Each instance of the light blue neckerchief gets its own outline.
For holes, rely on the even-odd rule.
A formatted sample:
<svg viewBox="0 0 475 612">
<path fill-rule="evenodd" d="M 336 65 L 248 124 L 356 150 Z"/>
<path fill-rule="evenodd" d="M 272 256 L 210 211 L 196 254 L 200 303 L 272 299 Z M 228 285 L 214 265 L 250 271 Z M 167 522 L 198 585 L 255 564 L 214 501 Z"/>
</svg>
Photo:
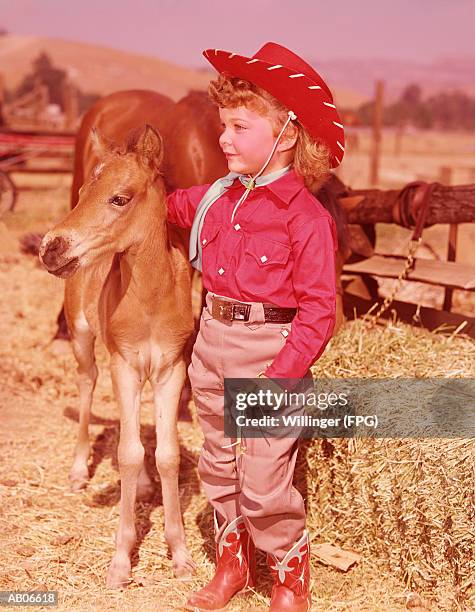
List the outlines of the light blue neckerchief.
<svg viewBox="0 0 475 612">
<path fill-rule="evenodd" d="M 231 172 L 227 175 L 219 179 L 212 184 L 204 195 L 197 208 L 191 229 L 189 247 L 189 259 L 193 267 L 201 272 L 202 268 L 202 247 L 199 239 L 205 216 L 212 204 L 218 200 L 221 196 L 233 183 L 237 177 L 247 188 L 251 177 L 234 172 Z M 291 169 L 292 165 L 288 166 L 268 174 L 257 177 L 254 182 L 256 187 L 262 186 L 277 180 Z"/>
</svg>

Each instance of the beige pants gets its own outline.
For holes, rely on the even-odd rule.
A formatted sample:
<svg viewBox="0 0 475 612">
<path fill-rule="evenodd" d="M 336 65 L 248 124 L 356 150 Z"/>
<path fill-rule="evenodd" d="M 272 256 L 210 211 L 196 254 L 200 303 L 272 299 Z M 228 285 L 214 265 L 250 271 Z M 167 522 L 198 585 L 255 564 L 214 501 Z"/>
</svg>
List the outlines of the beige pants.
<svg viewBox="0 0 475 612">
<path fill-rule="evenodd" d="M 291 324 L 265 323 L 262 303 L 252 303 L 249 322 L 235 321 L 227 325 L 211 316 L 211 299 L 214 294 L 208 292 L 207 305 L 202 314 L 199 333 L 194 347 L 189 373 L 199 420 L 205 439 L 197 468 L 206 494 L 214 509 L 229 523 L 241 514 L 257 548 L 282 558 L 301 536 L 305 527 L 305 511 L 302 497 L 292 484 L 298 449 L 298 438 L 249 438 L 245 440 L 245 451 L 241 455 L 235 446 L 230 446 L 235 440 L 224 436 L 224 378 L 255 378 L 273 359 L 285 343 L 285 330 L 290 331 Z"/>
</svg>

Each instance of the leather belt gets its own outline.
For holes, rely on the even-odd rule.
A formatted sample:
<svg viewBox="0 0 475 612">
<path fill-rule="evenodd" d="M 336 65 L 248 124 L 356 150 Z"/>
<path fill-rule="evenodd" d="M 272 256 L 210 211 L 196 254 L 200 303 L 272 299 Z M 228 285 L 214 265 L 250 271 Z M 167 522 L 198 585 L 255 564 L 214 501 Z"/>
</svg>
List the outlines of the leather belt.
<svg viewBox="0 0 475 612">
<path fill-rule="evenodd" d="M 214 318 L 224 322 L 230 322 L 234 320 L 245 321 L 249 320 L 251 305 L 232 301 L 224 300 L 217 297 L 212 297 L 212 309 L 211 313 Z M 287 308 L 279 307 L 269 304 L 263 304 L 265 322 L 283 323 L 287 323 L 291 322 L 297 312 L 297 308 Z"/>
</svg>

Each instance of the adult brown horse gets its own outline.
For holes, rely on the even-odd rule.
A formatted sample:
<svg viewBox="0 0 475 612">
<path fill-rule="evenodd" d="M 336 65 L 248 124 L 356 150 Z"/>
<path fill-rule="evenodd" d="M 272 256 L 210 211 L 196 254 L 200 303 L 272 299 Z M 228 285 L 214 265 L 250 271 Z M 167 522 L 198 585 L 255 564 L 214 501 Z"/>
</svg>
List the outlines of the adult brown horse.
<svg viewBox="0 0 475 612">
<path fill-rule="evenodd" d="M 131 130 L 149 124 L 160 132 L 164 147 L 163 171 L 167 192 L 213 181 L 227 173 L 227 163 L 217 142 L 220 132 L 220 123 L 217 109 L 213 106 L 204 92 L 192 92 L 176 103 L 166 96 L 147 90 L 129 90 L 114 93 L 98 100 L 84 116 L 76 138 L 74 172 L 71 194 L 71 209 L 77 204 L 79 197 L 79 190 L 97 160 L 92 153 L 91 131 L 94 126 L 106 141 L 123 142 Z"/>
</svg>

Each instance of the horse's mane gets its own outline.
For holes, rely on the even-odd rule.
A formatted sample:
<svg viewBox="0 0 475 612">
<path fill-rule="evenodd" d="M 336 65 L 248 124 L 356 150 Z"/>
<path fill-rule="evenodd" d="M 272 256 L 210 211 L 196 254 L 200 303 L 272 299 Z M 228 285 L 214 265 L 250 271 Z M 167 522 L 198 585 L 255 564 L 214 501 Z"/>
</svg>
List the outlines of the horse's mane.
<svg viewBox="0 0 475 612">
<path fill-rule="evenodd" d="M 127 134 L 125 140 L 119 142 L 113 139 L 102 136 L 102 140 L 105 144 L 108 155 L 122 156 L 135 152 L 138 140 L 143 130 L 144 125 L 139 125 L 130 129 Z"/>
</svg>

